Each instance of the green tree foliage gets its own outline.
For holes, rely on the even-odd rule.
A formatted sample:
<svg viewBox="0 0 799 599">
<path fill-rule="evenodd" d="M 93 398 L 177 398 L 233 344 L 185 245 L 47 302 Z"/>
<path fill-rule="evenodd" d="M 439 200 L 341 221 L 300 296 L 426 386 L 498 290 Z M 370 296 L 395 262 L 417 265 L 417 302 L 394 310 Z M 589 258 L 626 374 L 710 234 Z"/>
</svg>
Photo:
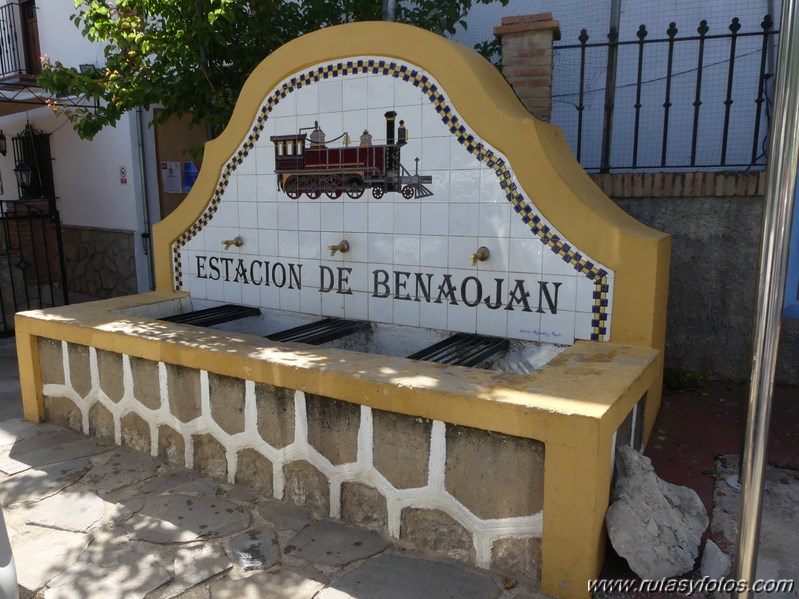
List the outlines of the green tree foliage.
<svg viewBox="0 0 799 599">
<path fill-rule="evenodd" d="M 86 39 L 104 44 L 105 65 L 83 71 L 45 57 L 39 83 L 45 89 L 63 95 L 83 95 L 97 103 L 98 108 L 66 108 L 53 101 L 51 108 L 66 115 L 82 138 L 91 139 L 104 127 L 114 125 L 127 110 L 162 105 L 161 121 L 174 114 L 190 113 L 194 123 L 205 123 L 210 138 L 218 134 L 228 121 L 241 88 L 250 73 L 270 53 L 292 39 L 323 27 L 349 22 L 382 19 L 382 0 L 75 0 L 76 13 L 70 18 Z M 399 4 L 396 20 L 416 25 L 441 34 L 453 34 L 474 3 L 489 3 L 493 0 L 418 0 Z"/>
</svg>

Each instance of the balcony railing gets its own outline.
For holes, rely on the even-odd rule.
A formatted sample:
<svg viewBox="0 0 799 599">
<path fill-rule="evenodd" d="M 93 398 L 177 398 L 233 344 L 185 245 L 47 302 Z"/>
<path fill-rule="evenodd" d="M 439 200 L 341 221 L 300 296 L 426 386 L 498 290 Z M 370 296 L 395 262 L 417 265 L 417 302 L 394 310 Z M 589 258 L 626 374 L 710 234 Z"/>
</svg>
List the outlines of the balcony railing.
<svg viewBox="0 0 799 599">
<path fill-rule="evenodd" d="M 38 60 L 38 30 L 36 22 L 36 8 L 34 0 L 28 0 L 21 3 L 11 3 L 0 6 L 0 79 L 14 76 L 29 75 L 34 76 L 39 72 L 40 66 Z"/>
</svg>

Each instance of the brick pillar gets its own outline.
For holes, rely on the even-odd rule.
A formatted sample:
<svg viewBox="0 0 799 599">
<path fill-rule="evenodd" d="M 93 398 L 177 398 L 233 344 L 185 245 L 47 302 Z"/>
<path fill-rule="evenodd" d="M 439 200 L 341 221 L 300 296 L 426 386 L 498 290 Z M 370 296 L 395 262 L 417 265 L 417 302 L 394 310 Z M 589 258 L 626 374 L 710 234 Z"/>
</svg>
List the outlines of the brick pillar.
<svg viewBox="0 0 799 599">
<path fill-rule="evenodd" d="M 560 39 L 559 22 L 553 19 L 551 12 L 530 15 L 503 17 L 501 26 L 494 27 L 494 35 L 502 41 L 502 72 L 520 99 L 533 116 L 548 122 L 551 116 L 552 96 L 551 98 L 553 65 L 552 52 L 553 42 Z"/>
</svg>

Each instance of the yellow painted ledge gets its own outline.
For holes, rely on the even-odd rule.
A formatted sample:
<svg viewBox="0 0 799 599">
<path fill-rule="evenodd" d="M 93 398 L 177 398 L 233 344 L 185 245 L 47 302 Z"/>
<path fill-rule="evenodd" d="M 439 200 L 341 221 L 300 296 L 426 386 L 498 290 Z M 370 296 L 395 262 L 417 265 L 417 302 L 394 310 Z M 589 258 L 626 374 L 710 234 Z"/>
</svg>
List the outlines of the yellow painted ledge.
<svg viewBox="0 0 799 599">
<path fill-rule="evenodd" d="M 187 297 L 185 293 L 157 292 L 52 309 L 17 313 L 15 320 L 25 417 L 37 422 L 45 418 L 38 345 L 38 337 L 53 339 L 303 391 L 402 414 L 540 440 L 545 443 L 545 467 L 542 556 L 542 591 L 560 597 L 587 597 L 587 580 L 597 577 L 604 555 L 604 515 L 609 502 L 612 436 L 631 409 L 659 377 L 661 358 L 656 349 L 608 343 L 580 342 L 567 349 L 540 370 L 528 375 L 507 374 L 299 344 L 277 344 L 260 337 L 173 324 L 123 313 L 119 311 Z"/>
</svg>

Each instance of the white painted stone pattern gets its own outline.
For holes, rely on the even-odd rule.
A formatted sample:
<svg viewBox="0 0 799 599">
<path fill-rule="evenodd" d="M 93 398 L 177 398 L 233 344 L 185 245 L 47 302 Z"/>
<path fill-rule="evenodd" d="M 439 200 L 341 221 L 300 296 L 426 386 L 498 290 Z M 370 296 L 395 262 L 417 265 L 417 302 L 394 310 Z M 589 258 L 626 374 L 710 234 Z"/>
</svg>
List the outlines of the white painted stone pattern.
<svg viewBox="0 0 799 599">
<path fill-rule="evenodd" d="M 293 443 L 280 449 L 272 447 L 258 433 L 257 412 L 254 381 L 245 381 L 245 431 L 232 435 L 228 434 L 212 419 L 208 371 L 201 370 L 201 416 L 185 423 L 170 413 L 167 370 L 163 362 L 158 362 L 161 405 L 156 411 L 147 407 L 134 397 L 130 356 L 122 354 L 124 394 L 119 402 L 112 401 L 103 391 L 100 385 L 97 351 L 94 347 L 89 347 L 91 389 L 83 398 L 71 384 L 68 343 L 61 341 L 65 384 L 44 384 L 43 389 L 44 396 L 69 398 L 82 413 L 83 433 L 89 434 L 89 413 L 93 405 L 99 401 L 113 415 L 116 443 L 121 444 L 121 418 L 134 411 L 150 425 L 151 455 L 158 456 L 158 430 L 160 425 L 168 425 L 183 437 L 185 444 L 185 465 L 191 469 L 194 461 L 192 435 L 211 434 L 226 450 L 229 483 L 235 482 L 238 451 L 253 448 L 273 463 L 273 492 L 275 498 L 282 499 L 285 491 L 284 465 L 299 460 L 306 460 L 323 473 L 329 482 L 330 500 L 330 518 L 340 518 L 341 484 L 347 482 L 360 482 L 374 487 L 386 498 L 389 535 L 399 539 L 401 510 L 406 507 L 443 510 L 473 534 L 477 565 L 484 568 L 491 567 L 491 545 L 499 538 L 542 538 L 543 511 L 529 516 L 494 519 L 480 519 L 445 489 L 446 425 L 440 421 L 432 421 L 427 485 L 419 488 L 397 489 L 375 468 L 373 461 L 373 424 L 371 407 L 361 406 L 357 462 L 335 466 L 309 443 L 305 393 L 295 391 L 295 433 Z"/>
<path fill-rule="evenodd" d="M 349 74 L 323 80 L 290 93 L 272 111 L 253 149 L 234 170 L 217 210 L 205 227 L 180 251 L 183 286 L 194 297 L 320 315 L 483 334 L 568 345 L 576 339 L 591 339 L 595 284 L 546 246 L 514 210 L 501 187 L 496 173 L 470 153 L 447 128 L 426 95 L 407 81 L 381 74 Z M 386 144 L 386 111 L 393 110 L 408 129 L 408 142 L 401 150 L 401 163 L 412 173 L 419 158 L 419 174 L 432 176 L 431 197 L 404 199 L 400 193 L 387 193 L 380 199 L 374 199 L 368 188 L 359 200 L 347 196 L 291 199 L 278 188 L 272 136 L 293 134 L 318 122 L 329 142 L 347 132 L 355 146 L 365 128 L 373 136 L 372 144 Z M 249 266 L 254 259 L 284 266 L 301 264 L 302 289 L 247 283 L 233 273 L 240 258 Z M 503 279 L 502 308 L 490 309 L 484 301 L 470 308 L 461 297 L 461 281 L 475 276 L 483 286 L 483 300 L 496 301 L 496 279 Z M 351 268 L 345 285 L 353 293 L 320 292 L 320 267 Z M 211 280 L 208 256 L 233 258 L 228 275 Z M 432 274 L 432 301 L 419 300 L 414 273 Z M 531 311 L 524 311 L 521 302 L 508 302 L 515 280 L 524 280 Z M 389 273 L 390 297 L 375 297 L 375 270 Z M 435 301 L 445 274 L 451 274 L 456 300 Z M 591 260 L 608 272 L 607 332 L 602 339 L 609 340 L 614 272 Z M 540 296 L 539 281 L 545 281 L 552 298 L 558 285 L 556 314 Z M 490 258 L 472 267 L 471 255 L 482 245 L 490 250 Z M 350 251 L 330 256 L 327 247 L 343 240 L 349 241 Z M 465 289 L 466 299 L 475 303 L 477 283 L 470 279 Z M 394 272 L 411 273 L 405 288 L 397 289 Z M 241 236 L 244 245 L 222 250 L 222 241 Z M 520 190 L 536 215 L 534 190 Z M 258 279 L 263 277 L 263 267 L 257 265 Z M 541 221 L 560 235 L 543 216 Z M 452 113 L 468 126 L 449 103 Z M 204 262 L 198 277 L 198 258 Z M 508 162 L 495 148 L 490 148 L 496 155 Z M 341 147 L 341 139 L 328 147 Z"/>
</svg>

